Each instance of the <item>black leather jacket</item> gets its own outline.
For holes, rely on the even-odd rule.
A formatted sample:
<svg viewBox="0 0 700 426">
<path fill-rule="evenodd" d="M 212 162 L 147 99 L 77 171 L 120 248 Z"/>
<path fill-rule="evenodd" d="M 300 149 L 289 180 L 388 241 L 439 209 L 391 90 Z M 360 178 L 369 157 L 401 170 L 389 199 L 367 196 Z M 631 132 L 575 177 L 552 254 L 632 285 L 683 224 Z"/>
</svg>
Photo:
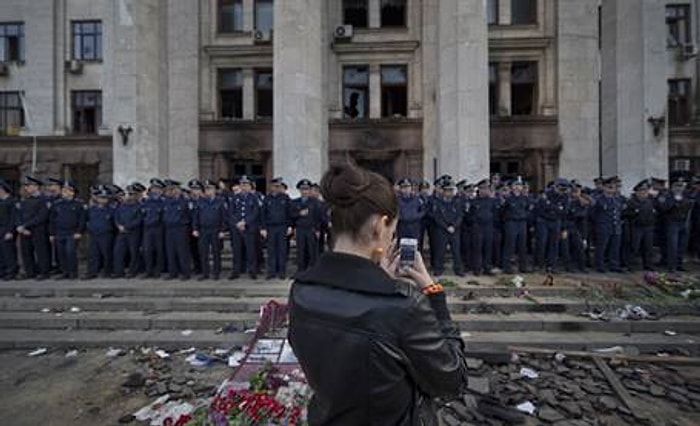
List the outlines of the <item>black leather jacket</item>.
<svg viewBox="0 0 700 426">
<path fill-rule="evenodd" d="M 309 409 L 310 426 L 417 425 L 424 424 L 420 413 L 423 405 L 435 397 L 457 395 L 466 388 L 467 376 L 459 330 L 449 317 L 444 293 L 427 297 L 411 284 L 393 279 L 382 269 L 367 259 L 346 254 L 325 253 L 312 268 L 298 275 L 291 289 L 289 340 L 315 394 Z"/>
</svg>

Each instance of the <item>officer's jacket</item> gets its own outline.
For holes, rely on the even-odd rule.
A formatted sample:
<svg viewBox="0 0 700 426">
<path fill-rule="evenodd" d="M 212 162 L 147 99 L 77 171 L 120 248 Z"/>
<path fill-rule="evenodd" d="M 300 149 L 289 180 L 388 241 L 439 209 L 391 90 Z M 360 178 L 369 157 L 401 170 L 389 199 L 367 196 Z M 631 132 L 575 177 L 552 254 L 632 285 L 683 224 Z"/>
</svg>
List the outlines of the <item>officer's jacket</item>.
<svg viewBox="0 0 700 426">
<path fill-rule="evenodd" d="M 53 236 L 70 235 L 82 233 L 85 229 L 86 221 L 86 207 L 81 201 L 74 199 L 70 200 L 66 199 L 58 199 L 53 204 L 50 211 L 49 228 L 49 234 Z"/>
<path fill-rule="evenodd" d="M 424 217 L 423 201 L 420 197 L 411 195 L 412 196 L 403 196 L 398 196 L 399 206 L 399 221 L 409 223 L 419 222 Z"/>
<path fill-rule="evenodd" d="M 193 203 L 189 200 L 183 197 L 176 198 L 172 197 L 168 198 L 165 198 L 163 202 L 163 222 L 166 228 L 183 227 L 191 226 L 191 214 L 193 207 Z"/>
<path fill-rule="evenodd" d="M 242 221 L 246 223 L 247 228 L 254 228 L 260 226 L 262 206 L 263 202 L 261 196 L 255 193 L 249 192 L 251 193 L 242 193 L 234 195 L 230 198 L 230 221 L 229 226 L 235 227 L 237 223 Z"/>
<path fill-rule="evenodd" d="M 30 230 L 48 225 L 50 203 L 46 198 L 40 195 L 25 197 L 20 203 L 20 206 L 18 218 L 18 225 Z"/>
<path fill-rule="evenodd" d="M 4 235 L 8 233 L 13 233 L 17 224 L 17 205 L 16 201 L 13 197 L 9 197 L 5 199 L 0 199 L 0 238 L 4 238 Z"/>
<path fill-rule="evenodd" d="M 287 194 L 282 193 L 280 194 L 269 195 L 263 200 L 262 213 L 262 227 L 283 226 L 290 227 L 293 225 L 292 214 L 292 201 Z"/>
<path fill-rule="evenodd" d="M 158 227 L 162 225 L 163 202 L 163 198 L 154 196 L 149 196 L 141 203 L 141 207 L 143 218 L 142 220 L 144 228 Z"/>
<path fill-rule="evenodd" d="M 439 228 L 446 229 L 451 226 L 451 227 L 458 228 L 461 224 L 464 214 L 463 205 L 457 197 L 451 198 L 436 198 L 432 205 L 432 214 L 434 222 Z"/>
<path fill-rule="evenodd" d="M 625 215 L 631 223 L 636 226 L 652 226 L 655 224 L 657 211 L 654 200 L 648 197 L 644 199 L 640 198 L 633 194 L 628 201 L 625 210 Z"/>
<path fill-rule="evenodd" d="M 505 221 L 524 221 L 528 219 L 532 206 L 530 198 L 526 195 L 512 195 L 504 199 L 501 209 L 502 216 Z"/>
<path fill-rule="evenodd" d="M 501 201 L 499 198 L 478 196 L 470 201 L 469 213 L 475 225 L 482 226 L 493 227 L 500 213 Z"/>
<path fill-rule="evenodd" d="M 219 197 L 211 198 L 205 197 L 197 200 L 194 206 L 193 215 L 193 230 L 197 231 L 206 230 L 222 232 L 226 225 L 226 220 L 228 213 L 228 205 L 223 198 Z"/>
<path fill-rule="evenodd" d="M 568 195 L 564 194 L 559 194 L 554 191 L 547 191 L 540 196 L 537 202 L 536 209 L 538 218 L 544 219 L 549 221 L 564 220 L 566 217 L 568 200 Z"/>
<path fill-rule="evenodd" d="M 684 222 L 688 220 L 690 212 L 694 204 L 692 200 L 684 196 L 680 196 L 680 201 L 672 194 L 667 194 L 664 201 L 661 205 L 661 209 L 665 212 L 666 219 L 671 222 Z"/>
<path fill-rule="evenodd" d="M 597 198 L 593 210 L 593 214 L 596 230 L 600 232 L 611 232 L 614 234 L 620 234 L 622 226 L 622 213 L 625 207 L 624 201 L 621 197 L 615 196 L 610 196 L 602 195 Z"/>
<path fill-rule="evenodd" d="M 293 200 L 292 213 L 293 220 L 296 228 L 319 230 L 322 218 L 321 204 L 318 199 L 311 197 L 304 198 L 300 197 Z M 308 214 L 302 216 L 302 211 L 308 210 Z"/>
<path fill-rule="evenodd" d="M 102 206 L 96 204 L 89 207 L 87 211 L 87 216 L 86 220 L 87 224 L 87 229 L 90 234 L 97 235 L 109 234 L 114 232 L 114 209 L 109 206 Z"/>
<path fill-rule="evenodd" d="M 135 202 L 125 202 L 115 208 L 115 225 L 118 226 L 120 225 L 124 227 L 127 233 L 137 231 L 143 226 L 143 211 L 142 206 Z"/>
</svg>

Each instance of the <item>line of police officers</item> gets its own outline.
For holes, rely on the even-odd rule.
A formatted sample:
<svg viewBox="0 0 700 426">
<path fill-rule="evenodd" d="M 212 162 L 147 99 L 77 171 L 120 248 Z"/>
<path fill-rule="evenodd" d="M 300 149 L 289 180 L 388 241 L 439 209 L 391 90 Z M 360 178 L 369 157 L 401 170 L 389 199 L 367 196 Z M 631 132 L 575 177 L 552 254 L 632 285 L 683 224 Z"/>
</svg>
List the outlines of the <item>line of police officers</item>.
<svg viewBox="0 0 700 426">
<path fill-rule="evenodd" d="M 270 193 L 264 196 L 255 190 L 255 184 L 246 175 L 233 182 L 192 179 L 184 190 L 179 182 L 169 179 L 151 178 L 148 188 L 139 183 L 133 183 L 123 190 L 114 184 L 93 187 L 87 204 L 79 200 L 74 182 L 51 178 L 44 181 L 32 176 L 23 178 L 23 196 L 19 200 L 13 197 L 12 187 L 0 179 L 0 279 L 47 279 L 54 273 L 60 279 L 78 279 L 78 244 L 87 235 L 87 271 L 83 278 L 92 279 L 98 276 L 119 278 L 142 276 L 148 278 L 160 277 L 188 279 L 194 274 L 199 274 L 201 279 L 219 279 L 222 271 L 221 256 L 224 241 L 229 239 L 232 251 L 231 280 L 246 272 L 254 279 L 261 270 L 263 241 L 267 248 L 266 278 L 285 278 L 291 237 L 296 240 L 298 270 L 304 270 L 314 263 L 325 244 L 324 236 L 328 231 L 328 215 L 317 186 L 307 179 L 297 182 L 300 197 L 292 200 L 286 193 L 288 187 L 282 178 L 272 179 Z M 18 245 L 21 255 L 23 274 L 19 276 Z"/>
<path fill-rule="evenodd" d="M 638 183 L 628 198 L 620 193 L 621 180 L 616 177 L 594 179 L 595 188 L 586 188 L 576 180 L 555 179 L 541 193 L 531 193 L 528 183 L 519 177 L 503 183 L 498 175 L 471 185 L 464 180 L 456 182 L 446 174 L 435 181 L 432 194 L 428 182 L 413 183 L 409 178 L 398 181 L 396 187 L 400 204 L 400 220 L 397 230 L 398 238 L 418 238 L 421 250 L 427 237 L 433 274 L 440 276 L 445 272 L 445 259 L 448 248 L 452 256 L 454 273 L 461 277 L 468 271 L 476 275 L 491 274 L 500 270 L 512 274 L 516 263 L 520 272 L 529 272 L 533 269 L 554 273 L 561 270 L 586 272 L 591 266 L 598 272 L 622 272 L 640 268 L 650 271 L 659 266 L 671 272 L 685 270 L 683 261 L 689 245 L 693 253 L 700 254 L 700 178 L 674 180 L 668 190 L 663 179 L 650 178 Z M 660 260 L 654 263 L 654 246 L 659 246 Z"/>
</svg>

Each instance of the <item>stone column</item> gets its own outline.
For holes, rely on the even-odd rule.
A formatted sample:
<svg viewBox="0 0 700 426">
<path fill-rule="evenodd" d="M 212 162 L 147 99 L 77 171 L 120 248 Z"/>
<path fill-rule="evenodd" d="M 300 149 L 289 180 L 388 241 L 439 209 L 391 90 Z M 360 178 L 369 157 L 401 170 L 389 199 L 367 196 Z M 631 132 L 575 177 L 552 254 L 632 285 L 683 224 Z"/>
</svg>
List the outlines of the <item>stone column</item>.
<svg viewBox="0 0 700 426">
<path fill-rule="evenodd" d="M 602 124 L 603 146 L 602 158 L 603 174 L 618 174 L 623 180 L 624 188 L 629 189 L 640 180 L 652 176 L 668 176 L 668 132 L 665 120 L 667 104 L 665 7 L 663 3 L 655 0 L 604 0 L 602 10 L 602 95 L 603 99 Z M 649 119 L 663 119 L 661 127 L 657 135 Z"/>
<path fill-rule="evenodd" d="M 499 62 L 497 71 L 498 73 L 498 116 L 511 116 L 511 80 L 512 62 Z"/>
<path fill-rule="evenodd" d="M 367 4 L 368 4 L 368 28 L 381 28 L 381 0 L 369 0 Z"/>
<path fill-rule="evenodd" d="M 246 68 L 242 70 L 243 78 L 243 93 L 242 91 L 243 98 L 243 119 L 248 120 L 255 120 L 255 74 L 253 68 Z"/>
<path fill-rule="evenodd" d="M 305 177 L 314 180 L 319 180 L 327 166 L 328 150 L 328 123 L 323 86 L 323 53 L 327 45 L 322 23 L 326 0 L 300 0 L 298 1 L 274 1 L 275 22 L 273 54 L 274 84 L 273 152 L 273 175 L 283 177 L 294 186 L 298 179 Z"/>
<path fill-rule="evenodd" d="M 439 0 L 438 35 L 438 64 L 439 72 L 438 95 L 438 174 L 448 173 L 457 178 L 466 178 L 471 181 L 489 176 L 489 126 L 488 95 L 488 35 L 484 4 L 483 0 Z"/>
<path fill-rule="evenodd" d="M 254 0 L 243 0 L 243 31 L 253 31 L 255 26 L 255 15 L 254 17 L 255 7 Z"/>
<path fill-rule="evenodd" d="M 373 119 L 381 117 L 381 68 L 379 64 L 371 64 L 369 67 L 369 90 L 370 94 L 369 101 L 369 118 Z"/>
<path fill-rule="evenodd" d="M 588 182 L 599 174 L 599 95 L 600 55 L 598 47 L 598 20 L 593 18 L 598 14 L 598 0 L 559 0 L 559 7 L 557 56 L 558 60 L 558 105 L 559 133 L 562 146 L 559 161 L 559 172 L 561 176 L 578 179 L 584 182 Z"/>
<path fill-rule="evenodd" d="M 499 12 L 498 21 L 499 25 L 511 25 L 511 0 L 498 0 L 498 6 Z"/>
</svg>

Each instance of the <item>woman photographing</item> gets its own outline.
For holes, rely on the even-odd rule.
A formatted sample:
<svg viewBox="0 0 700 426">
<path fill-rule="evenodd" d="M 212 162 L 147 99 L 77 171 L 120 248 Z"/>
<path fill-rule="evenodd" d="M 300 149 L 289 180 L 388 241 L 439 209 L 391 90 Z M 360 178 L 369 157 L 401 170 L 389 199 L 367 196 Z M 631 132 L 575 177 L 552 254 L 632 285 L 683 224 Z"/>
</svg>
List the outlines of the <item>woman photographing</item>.
<svg viewBox="0 0 700 426">
<path fill-rule="evenodd" d="M 458 395 L 466 386 L 467 376 L 459 330 L 451 320 L 443 290 L 428 274 L 419 252 L 413 266 L 400 268 L 399 257 L 392 244 L 398 217 L 398 201 L 390 183 L 379 175 L 350 165 L 330 168 L 321 181 L 322 195 L 330 206 L 332 227 L 336 236 L 333 252 L 324 254 L 312 268 L 298 275 L 291 289 L 289 339 L 315 395 L 309 407 L 309 425 L 423 425 L 429 422 L 430 402 L 434 397 Z"/>
</svg>

